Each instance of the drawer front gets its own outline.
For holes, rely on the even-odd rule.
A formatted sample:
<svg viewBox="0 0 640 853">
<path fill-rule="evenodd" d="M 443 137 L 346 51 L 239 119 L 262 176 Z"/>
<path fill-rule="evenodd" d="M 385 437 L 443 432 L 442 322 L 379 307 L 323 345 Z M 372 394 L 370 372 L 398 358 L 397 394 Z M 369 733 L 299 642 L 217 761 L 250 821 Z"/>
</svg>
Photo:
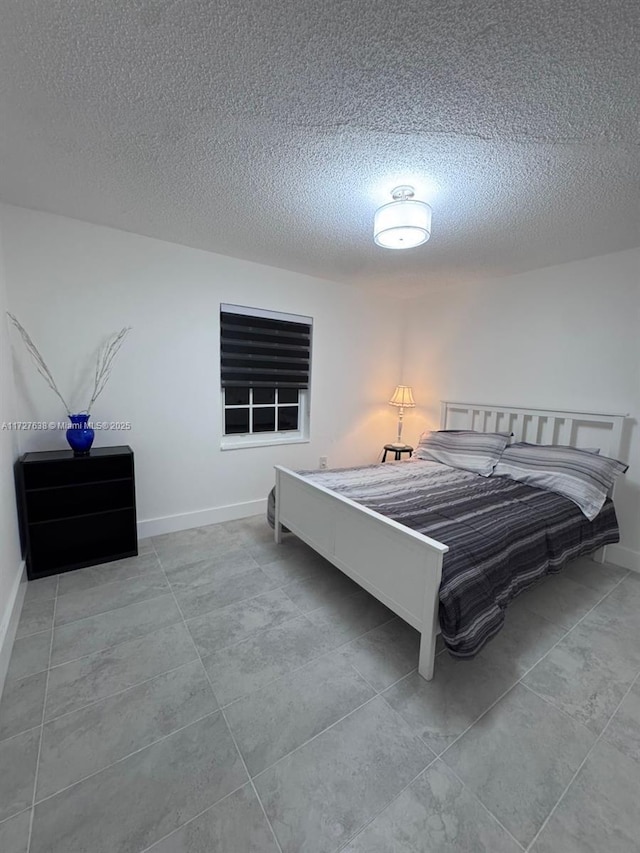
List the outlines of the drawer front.
<svg viewBox="0 0 640 853">
<path fill-rule="evenodd" d="M 57 461 L 30 462 L 23 465 L 24 488 L 28 490 L 41 488 L 71 485 L 132 477 L 133 473 L 133 455 L 125 455 L 102 457 L 80 457 Z"/>
<path fill-rule="evenodd" d="M 34 525 L 30 527 L 29 572 L 31 577 L 77 567 L 82 564 L 86 565 L 109 561 L 116 556 L 137 552 L 137 537 L 134 510 L 126 509 L 96 515 L 68 519 L 49 524 Z"/>
<path fill-rule="evenodd" d="M 82 484 L 27 491 L 25 496 L 27 513 L 30 524 L 118 509 L 132 508 L 134 504 L 134 489 L 132 479 L 98 483 Z"/>
</svg>

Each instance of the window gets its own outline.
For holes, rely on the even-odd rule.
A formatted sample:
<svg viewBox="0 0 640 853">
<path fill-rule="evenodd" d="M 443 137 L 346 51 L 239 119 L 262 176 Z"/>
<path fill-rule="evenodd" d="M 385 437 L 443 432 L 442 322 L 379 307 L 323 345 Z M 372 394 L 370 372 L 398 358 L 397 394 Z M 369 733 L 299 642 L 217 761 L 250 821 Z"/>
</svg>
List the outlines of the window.
<svg viewBox="0 0 640 853">
<path fill-rule="evenodd" d="M 247 446 L 304 441 L 308 439 L 308 398 L 312 323 L 311 318 L 228 305 L 220 305 L 222 411 L 223 417 L 223 449 Z"/>
<path fill-rule="evenodd" d="M 300 393 L 299 389 L 277 388 L 247 388 L 230 386 L 224 389 L 224 409 L 225 413 L 224 430 L 225 435 L 240 434 L 253 434 L 267 432 L 283 432 L 298 431 L 300 420 Z"/>
</svg>

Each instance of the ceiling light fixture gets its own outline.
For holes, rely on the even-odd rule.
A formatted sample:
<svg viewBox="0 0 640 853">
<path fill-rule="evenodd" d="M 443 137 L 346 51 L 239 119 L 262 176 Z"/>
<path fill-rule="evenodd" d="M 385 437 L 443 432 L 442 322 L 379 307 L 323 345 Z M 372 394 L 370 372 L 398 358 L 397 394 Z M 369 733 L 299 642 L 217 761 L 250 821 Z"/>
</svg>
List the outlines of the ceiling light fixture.
<svg viewBox="0 0 640 853">
<path fill-rule="evenodd" d="M 424 243 L 429 239 L 431 232 L 431 209 L 428 204 L 414 199 L 414 187 L 407 185 L 401 185 L 391 191 L 393 201 L 377 209 L 374 218 L 374 240 L 376 244 L 384 248 L 397 249 L 405 249 L 415 247 Z"/>
</svg>

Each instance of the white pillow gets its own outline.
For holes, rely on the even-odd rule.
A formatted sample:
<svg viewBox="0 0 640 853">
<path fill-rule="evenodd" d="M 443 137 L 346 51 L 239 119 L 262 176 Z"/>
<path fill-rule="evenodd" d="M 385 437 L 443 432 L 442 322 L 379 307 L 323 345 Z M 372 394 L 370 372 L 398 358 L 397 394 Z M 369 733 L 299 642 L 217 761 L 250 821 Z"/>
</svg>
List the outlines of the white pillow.
<svg viewBox="0 0 640 853">
<path fill-rule="evenodd" d="M 577 504 L 588 519 L 592 520 L 598 515 L 617 476 L 628 469 L 627 465 L 614 459 L 596 454 L 588 450 L 558 445 L 535 445 L 522 442 L 507 447 L 493 472 L 493 476 L 503 476 L 563 495 Z"/>
<path fill-rule="evenodd" d="M 438 462 L 452 467 L 469 471 L 488 477 L 492 473 L 511 437 L 511 433 L 486 433 L 471 431 L 427 431 L 421 436 L 414 454 L 416 458 Z"/>
</svg>

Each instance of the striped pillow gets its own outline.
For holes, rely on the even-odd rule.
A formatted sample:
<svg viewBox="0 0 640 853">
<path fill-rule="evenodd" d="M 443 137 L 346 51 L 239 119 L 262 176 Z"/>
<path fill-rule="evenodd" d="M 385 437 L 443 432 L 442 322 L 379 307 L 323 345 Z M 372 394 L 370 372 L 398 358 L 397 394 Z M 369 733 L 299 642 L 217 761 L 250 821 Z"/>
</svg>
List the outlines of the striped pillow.
<svg viewBox="0 0 640 853">
<path fill-rule="evenodd" d="M 522 442 L 511 445 L 506 449 L 493 472 L 494 476 L 503 476 L 560 494 L 577 504 L 587 518 L 591 521 L 598 515 L 617 476 L 627 470 L 628 466 L 614 459 L 576 448 L 558 445 L 535 445 Z"/>
<path fill-rule="evenodd" d="M 492 473 L 511 437 L 511 433 L 486 433 L 471 431 L 448 431 L 428 432 L 422 434 L 413 456 L 419 459 L 434 461 L 456 468 L 466 470 L 487 477 Z"/>
</svg>

